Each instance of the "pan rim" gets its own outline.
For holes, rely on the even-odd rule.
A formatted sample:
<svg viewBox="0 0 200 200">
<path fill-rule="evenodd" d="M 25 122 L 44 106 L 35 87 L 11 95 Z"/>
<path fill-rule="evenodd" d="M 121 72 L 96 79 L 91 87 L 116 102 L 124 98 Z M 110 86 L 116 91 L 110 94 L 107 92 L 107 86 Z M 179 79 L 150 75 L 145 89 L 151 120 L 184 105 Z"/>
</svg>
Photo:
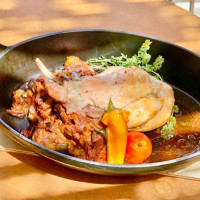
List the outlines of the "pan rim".
<svg viewBox="0 0 200 200">
<path fill-rule="evenodd" d="M 86 164 L 90 166 L 94 166 L 105 169 L 113 169 L 111 170 L 118 169 L 139 169 L 137 168 L 144 169 L 154 167 L 158 167 L 167 166 L 172 164 L 176 164 L 183 161 L 191 159 L 200 155 L 200 151 L 195 152 L 191 154 L 178 158 L 166 161 L 159 162 L 153 163 L 135 164 L 125 165 L 116 165 L 110 164 L 91 161 L 86 160 L 78 158 L 55 151 L 47 148 L 22 135 L 14 129 L 7 124 L 0 118 L 0 123 L 7 129 L 11 132 L 15 134 L 15 136 L 20 138 L 24 140 L 30 144 L 45 151 L 47 151 L 57 156 L 65 158 L 72 161 L 75 161 L 75 164 L 79 163 L 84 165 Z M 110 33 L 134 35 L 135 36 L 147 38 L 168 44 L 174 47 L 179 48 L 191 54 L 200 58 L 200 55 L 176 44 L 154 37 L 145 35 L 138 33 L 123 31 L 119 30 L 97 29 L 76 29 L 72 30 L 69 30 L 54 32 L 49 33 L 37 36 L 31 38 L 15 44 L 7 47 L 7 49 L 2 52 L 0 56 L 0 59 L 11 50 L 19 46 L 28 42 L 42 38 L 43 38 L 60 34 L 64 34 L 76 32 L 110 32 Z M 73 166 L 77 167 L 77 164 Z"/>
<path fill-rule="evenodd" d="M 43 38 L 60 34 L 70 33 L 83 32 L 106 32 L 122 34 L 132 35 L 146 38 L 154 40 L 165 43 L 178 48 L 182 49 L 187 52 L 192 54 L 200 58 L 200 54 L 194 52 L 186 48 L 179 45 L 163 39 L 158 38 L 153 36 L 142 34 L 136 32 L 124 31 L 120 30 L 102 29 L 95 29 L 90 28 L 92 29 L 77 29 L 67 30 L 52 32 L 40 35 L 35 36 L 17 43 L 13 45 L 7 46 L 7 49 L 3 51 L 5 55 L 8 51 L 9 51 L 25 43 L 35 40 Z M 1 59 L 2 55 L 0 58 Z"/>
</svg>

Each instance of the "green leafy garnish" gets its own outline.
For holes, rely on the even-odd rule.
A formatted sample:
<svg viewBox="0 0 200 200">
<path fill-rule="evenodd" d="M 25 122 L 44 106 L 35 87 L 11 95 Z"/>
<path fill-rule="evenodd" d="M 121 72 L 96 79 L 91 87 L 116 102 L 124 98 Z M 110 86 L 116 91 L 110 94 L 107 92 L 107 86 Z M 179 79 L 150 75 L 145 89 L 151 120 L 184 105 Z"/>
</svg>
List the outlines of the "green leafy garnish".
<svg viewBox="0 0 200 200">
<path fill-rule="evenodd" d="M 101 56 L 95 59 L 90 59 L 86 62 L 91 65 L 95 71 L 100 72 L 104 71 L 106 69 L 111 66 L 121 66 L 125 67 L 130 66 L 135 66 L 142 69 L 151 75 L 160 80 L 162 80 L 161 76 L 155 71 L 157 71 L 161 68 L 164 61 L 164 59 L 162 56 L 158 56 L 153 63 L 154 64 L 149 64 L 150 60 L 151 60 L 151 56 L 148 52 L 149 49 L 152 42 L 150 40 L 146 40 L 142 45 L 138 51 L 138 53 L 129 58 L 128 57 L 128 56 L 122 53 L 121 52 L 121 56 L 116 57 L 112 56 L 110 58 L 106 58 L 103 56 Z"/>
<path fill-rule="evenodd" d="M 110 112 L 116 109 L 116 108 L 113 103 L 111 99 L 112 98 L 110 98 L 106 112 Z"/>
<path fill-rule="evenodd" d="M 176 105 L 175 104 L 172 111 L 172 115 L 170 117 L 169 121 L 162 127 L 161 131 L 161 135 L 164 139 L 168 140 L 172 138 L 174 135 L 174 131 L 173 133 L 174 127 L 176 124 L 176 118 L 174 117 L 174 113 L 178 113 L 179 111 L 179 107 Z"/>
<path fill-rule="evenodd" d="M 173 112 L 172 110 L 173 114 L 175 113 L 178 113 L 179 111 L 179 107 L 176 105 L 173 106 Z"/>
</svg>

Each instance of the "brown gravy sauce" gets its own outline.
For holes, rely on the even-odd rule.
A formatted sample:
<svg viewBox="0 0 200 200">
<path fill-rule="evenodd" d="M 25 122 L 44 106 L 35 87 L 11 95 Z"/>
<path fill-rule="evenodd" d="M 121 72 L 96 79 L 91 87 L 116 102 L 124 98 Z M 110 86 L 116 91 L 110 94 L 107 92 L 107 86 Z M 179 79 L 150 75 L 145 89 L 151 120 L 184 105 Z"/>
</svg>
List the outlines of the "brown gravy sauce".
<svg viewBox="0 0 200 200">
<path fill-rule="evenodd" d="M 169 140 L 164 140 L 157 129 L 146 134 L 152 142 L 153 150 L 152 154 L 146 162 L 147 163 L 151 163 L 164 161 L 173 159 L 187 155 L 195 152 L 200 150 L 200 104 L 192 97 L 186 93 L 174 87 L 176 103 L 175 104 L 179 106 L 179 113 L 175 114 L 176 120 L 176 125 L 174 128 L 174 132 L 175 134 L 173 138 Z"/>
<path fill-rule="evenodd" d="M 197 132 L 197 133 L 178 135 L 174 136 L 173 138 L 169 140 L 165 140 L 161 137 L 154 134 L 151 134 L 150 138 L 152 142 L 153 150 L 152 154 L 146 162 L 151 163 L 164 161 L 173 159 L 187 155 L 197 151 L 200 149 L 200 132 Z"/>
</svg>

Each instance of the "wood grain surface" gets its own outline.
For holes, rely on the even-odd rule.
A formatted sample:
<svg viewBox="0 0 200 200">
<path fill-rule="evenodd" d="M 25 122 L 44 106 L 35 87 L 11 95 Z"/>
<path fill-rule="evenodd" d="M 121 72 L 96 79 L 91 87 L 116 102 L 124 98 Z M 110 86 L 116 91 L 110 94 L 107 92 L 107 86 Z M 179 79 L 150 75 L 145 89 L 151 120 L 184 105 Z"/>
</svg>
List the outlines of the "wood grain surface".
<svg viewBox="0 0 200 200">
<path fill-rule="evenodd" d="M 0 3 L 0 43 L 8 46 L 38 35 L 56 31 L 75 29 L 92 28 L 100 28 L 129 31 L 157 37 L 183 46 L 197 53 L 200 53 L 200 19 L 186 11 L 164 0 L 33 0 L 2 0 Z M 151 200 L 200 200 L 200 182 L 196 181 L 158 175 L 142 176 L 109 177 L 89 174 L 76 171 L 63 167 L 44 158 L 18 154 L 11 154 L 4 152 L 0 152 L 0 200 L 74 200 L 78 199 L 89 200 L 126 200 L 133 199 L 142 200 L 146 199 Z"/>
</svg>

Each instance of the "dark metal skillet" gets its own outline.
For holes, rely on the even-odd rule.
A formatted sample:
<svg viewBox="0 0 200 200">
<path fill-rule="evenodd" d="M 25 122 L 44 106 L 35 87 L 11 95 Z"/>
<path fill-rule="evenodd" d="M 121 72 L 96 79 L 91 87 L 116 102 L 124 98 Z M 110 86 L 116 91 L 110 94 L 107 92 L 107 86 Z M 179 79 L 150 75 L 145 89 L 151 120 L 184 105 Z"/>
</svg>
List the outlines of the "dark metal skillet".
<svg viewBox="0 0 200 200">
<path fill-rule="evenodd" d="M 112 175 L 141 174 L 157 173 L 161 171 L 170 170 L 176 168 L 181 168 L 194 162 L 200 159 L 200 151 L 191 154 L 183 157 L 168 161 L 147 164 L 131 165 L 115 165 L 105 164 L 79 159 L 48 149 L 21 135 L 19 131 L 28 124 L 26 119 L 18 119 L 6 114 L 5 110 L 11 107 L 11 100 L 12 92 L 26 81 L 37 76 L 40 73 L 34 64 L 35 57 L 39 57 L 51 70 L 61 67 L 64 62 L 67 55 L 75 55 L 84 60 L 102 55 L 107 56 L 118 55 L 122 52 L 129 55 L 133 55 L 147 38 L 151 39 L 153 43 L 150 53 L 153 57 L 161 55 L 166 59 L 163 67 L 161 73 L 165 81 L 182 89 L 194 97 L 200 103 L 200 56 L 194 53 L 176 45 L 150 37 L 137 34 L 123 32 L 119 31 L 97 30 L 75 30 L 73 31 L 66 31 L 48 34 L 33 38 L 12 46 L 8 47 L 1 45 L 0 48 L 2 51 L 0 54 L 0 117 L 1 127 L 7 135 L 19 143 L 29 148 L 39 154 L 63 165 L 83 171 L 100 174 Z"/>
</svg>

